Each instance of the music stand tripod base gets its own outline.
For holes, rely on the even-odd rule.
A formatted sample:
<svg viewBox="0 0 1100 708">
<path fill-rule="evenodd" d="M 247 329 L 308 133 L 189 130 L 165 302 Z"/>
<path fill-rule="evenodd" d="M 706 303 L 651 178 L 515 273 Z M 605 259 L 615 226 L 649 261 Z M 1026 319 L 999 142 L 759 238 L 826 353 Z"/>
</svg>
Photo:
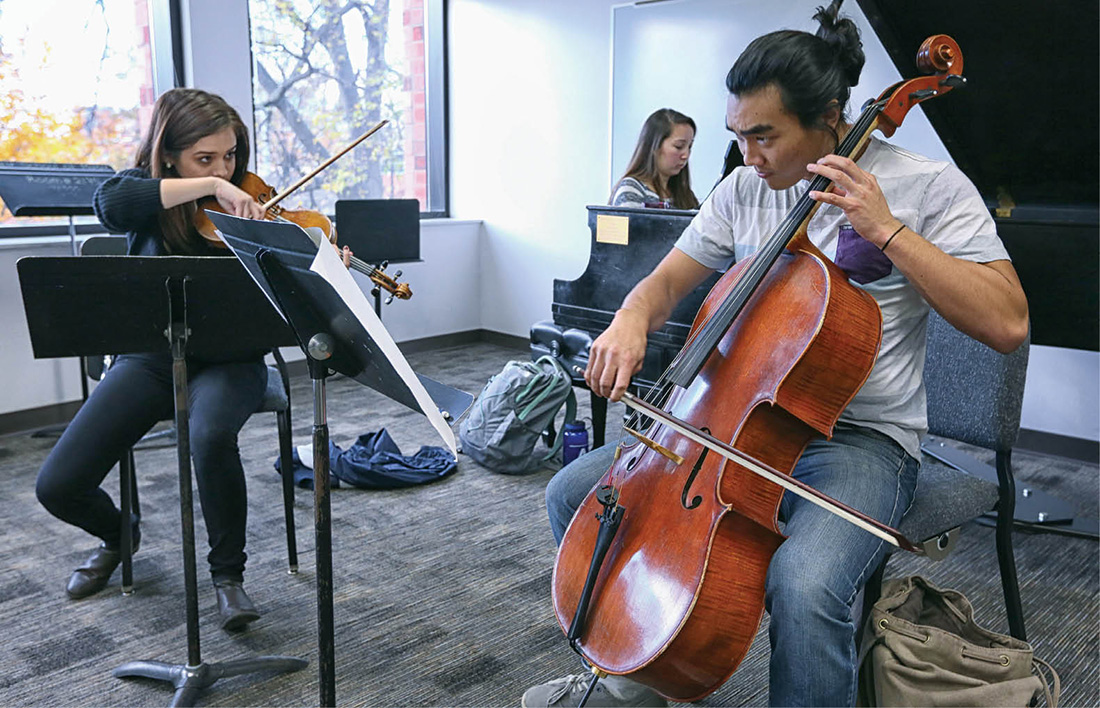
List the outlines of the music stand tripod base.
<svg viewBox="0 0 1100 708">
<path fill-rule="evenodd" d="M 165 333 L 170 341 L 173 361 L 173 384 L 179 470 L 188 643 L 188 664 L 175 665 L 154 661 L 139 661 L 129 662 L 112 671 L 116 678 L 139 676 L 171 682 L 176 690 L 171 706 L 192 706 L 202 689 L 207 688 L 221 678 L 263 671 L 279 673 L 301 670 L 309 664 L 305 659 L 280 656 L 267 656 L 222 663 L 207 664 L 202 661 L 199 643 L 198 610 L 194 530 L 186 355 L 189 330 L 187 316 L 187 285 L 190 277 L 170 278 L 165 283 L 168 290 L 169 325 Z"/>
<path fill-rule="evenodd" d="M 115 678 L 136 677 L 145 677 L 170 682 L 176 690 L 171 706 L 192 706 L 200 692 L 222 678 L 266 671 L 285 673 L 301 670 L 308 665 L 307 661 L 299 658 L 278 656 L 266 656 L 257 658 L 210 664 L 201 663 L 197 666 L 174 665 L 155 661 L 131 661 L 117 668 L 111 673 Z"/>
</svg>

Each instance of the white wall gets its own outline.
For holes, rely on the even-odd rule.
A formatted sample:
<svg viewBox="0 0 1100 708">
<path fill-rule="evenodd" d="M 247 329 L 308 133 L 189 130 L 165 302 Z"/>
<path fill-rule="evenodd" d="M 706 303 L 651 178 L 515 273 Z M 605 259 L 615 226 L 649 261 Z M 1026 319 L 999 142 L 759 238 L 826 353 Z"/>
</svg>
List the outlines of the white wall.
<svg viewBox="0 0 1100 708">
<path fill-rule="evenodd" d="M 451 0 L 449 7 L 450 198 L 452 216 L 485 220 L 485 241 L 483 246 L 482 327 L 526 338 L 533 322 L 550 317 L 553 278 L 573 279 L 580 275 L 588 260 L 589 233 L 585 205 L 604 203 L 608 197 L 609 141 L 609 46 L 610 0 Z"/>
<path fill-rule="evenodd" d="M 16 266 L 17 261 L 24 256 L 71 256 L 70 240 L 66 237 L 15 241 L 11 240 L 0 240 L 0 370 L 4 386 L 0 389 L 0 414 L 81 399 L 79 364 L 77 359 L 34 359 L 25 315 Z"/>
</svg>

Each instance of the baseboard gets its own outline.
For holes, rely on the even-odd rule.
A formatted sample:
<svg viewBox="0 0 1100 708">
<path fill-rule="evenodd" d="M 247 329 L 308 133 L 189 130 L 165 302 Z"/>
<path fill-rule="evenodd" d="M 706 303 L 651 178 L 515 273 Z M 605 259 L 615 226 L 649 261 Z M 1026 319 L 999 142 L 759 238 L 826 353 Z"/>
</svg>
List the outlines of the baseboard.
<svg viewBox="0 0 1100 708">
<path fill-rule="evenodd" d="M 1021 429 L 1015 447 L 1017 449 L 1048 454 L 1100 465 L 1100 442 L 1029 429 Z"/>
<path fill-rule="evenodd" d="M 406 341 L 397 345 L 404 355 L 477 343 L 488 343 L 524 351 L 529 351 L 529 339 L 483 329 L 479 329 Z M 25 433 L 67 424 L 80 408 L 81 402 L 75 401 L 0 414 L 0 436 Z M 288 375 L 293 376 L 309 374 L 305 358 L 287 362 Z"/>
<path fill-rule="evenodd" d="M 19 433 L 28 433 L 65 425 L 71 420 L 82 405 L 82 401 L 75 401 L 0 414 L 0 436 Z"/>
<path fill-rule="evenodd" d="M 530 342 L 528 338 L 505 334 L 486 329 L 468 330 L 468 331 L 413 340 L 397 343 L 403 354 L 408 354 L 476 343 L 488 343 L 529 352 Z"/>
</svg>

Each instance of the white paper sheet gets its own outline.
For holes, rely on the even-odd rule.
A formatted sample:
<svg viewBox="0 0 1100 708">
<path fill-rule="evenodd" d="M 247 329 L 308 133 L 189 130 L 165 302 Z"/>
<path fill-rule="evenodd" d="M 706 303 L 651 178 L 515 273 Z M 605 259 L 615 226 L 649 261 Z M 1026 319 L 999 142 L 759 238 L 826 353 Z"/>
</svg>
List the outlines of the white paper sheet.
<svg viewBox="0 0 1100 708">
<path fill-rule="evenodd" d="M 414 396 L 421 409 L 438 432 L 452 454 L 457 460 L 457 446 L 453 431 L 442 416 L 439 410 L 377 316 L 374 310 L 344 264 L 338 252 L 326 243 L 320 246 L 310 269 L 331 285 L 379 347 Z"/>
</svg>

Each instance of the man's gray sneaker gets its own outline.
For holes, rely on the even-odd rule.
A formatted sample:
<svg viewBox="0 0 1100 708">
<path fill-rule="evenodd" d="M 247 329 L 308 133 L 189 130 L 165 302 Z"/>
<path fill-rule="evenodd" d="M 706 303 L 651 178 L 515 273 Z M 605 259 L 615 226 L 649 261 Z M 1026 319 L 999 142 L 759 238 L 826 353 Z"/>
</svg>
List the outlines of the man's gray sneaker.
<svg viewBox="0 0 1100 708">
<path fill-rule="evenodd" d="M 608 676 L 598 682 L 586 705 L 592 708 L 608 708 L 631 707 L 662 708 L 668 705 L 664 698 L 648 687 L 620 676 Z M 579 705 L 593 677 L 591 673 L 568 676 L 528 689 L 521 698 L 522 708 L 548 708 L 552 707 L 573 708 Z"/>
</svg>

